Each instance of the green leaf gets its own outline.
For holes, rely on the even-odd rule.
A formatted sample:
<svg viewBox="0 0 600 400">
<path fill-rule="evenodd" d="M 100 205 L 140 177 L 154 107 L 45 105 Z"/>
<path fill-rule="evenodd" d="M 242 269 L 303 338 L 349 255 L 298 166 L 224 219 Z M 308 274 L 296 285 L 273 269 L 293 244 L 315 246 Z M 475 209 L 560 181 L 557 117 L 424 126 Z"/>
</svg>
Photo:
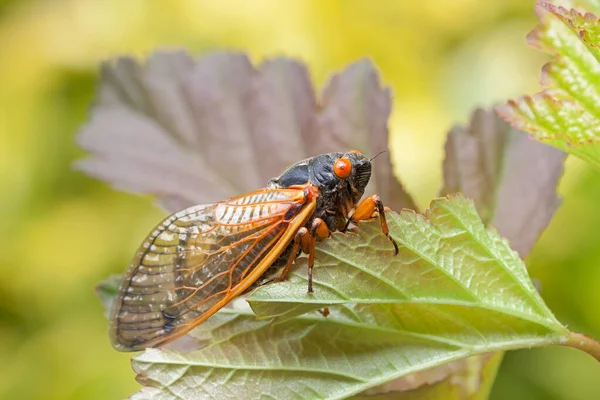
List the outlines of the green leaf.
<svg viewBox="0 0 600 400">
<path fill-rule="evenodd" d="M 330 240 L 323 241 L 317 249 L 314 276 L 316 288 L 314 295 L 307 294 L 305 266 L 294 274 L 289 281 L 260 288 L 248 299 L 258 317 L 283 319 L 328 305 L 341 305 L 340 312 L 349 318 L 361 320 L 371 314 L 378 315 L 382 309 L 391 316 L 400 305 L 403 312 L 430 315 L 433 321 L 451 320 L 458 322 L 455 316 L 465 314 L 464 324 L 486 329 L 505 320 L 521 323 L 532 323 L 545 331 L 555 331 L 559 325 L 538 295 L 520 258 L 492 228 L 485 229 L 472 202 L 460 196 L 434 200 L 426 216 L 407 211 L 398 214 L 393 212 L 387 213 L 390 234 L 398 243 L 400 251 L 396 257 L 388 240 L 382 235 L 377 221 L 360 224 L 356 234 L 334 234 Z M 495 321 L 479 318 L 487 313 L 496 317 Z M 424 330 L 431 334 L 436 328 L 436 323 Z M 395 324 L 399 321 L 383 319 L 384 324 Z M 422 332 L 424 326 L 414 328 Z M 409 327 L 403 322 L 404 329 Z"/>
<path fill-rule="evenodd" d="M 547 89 L 533 96 L 525 96 L 509 101 L 505 104 L 497 107 L 497 111 L 514 127 L 531 133 L 536 139 L 559 148 L 585 160 L 600 169 L 600 21 L 594 14 L 570 10 L 547 3 L 538 3 L 536 10 L 541 24 L 532 31 L 528 38 L 530 44 L 554 56 L 554 60 L 543 67 L 541 84 Z"/>
<path fill-rule="evenodd" d="M 564 152 L 540 142 L 529 139 L 526 133 L 513 129 L 491 110 L 475 109 L 468 125 L 456 125 L 448 132 L 443 167 L 444 185 L 439 195 L 460 192 L 473 200 L 478 212 L 484 223 L 491 223 L 502 237 L 506 238 L 521 257 L 526 257 L 561 203 L 556 192 L 557 184 L 563 172 Z M 441 380 L 440 373 L 445 382 L 415 389 L 415 395 L 427 398 L 451 398 L 454 393 L 461 398 L 486 398 L 494 379 L 495 373 L 502 359 L 500 353 L 470 357 L 467 371 L 464 367 L 465 360 L 460 360 L 420 373 Z M 461 387 L 451 382 L 483 382 L 479 388 Z M 494 374 L 490 376 L 476 367 L 493 370 Z M 401 379 L 414 382 L 414 374 Z M 408 399 L 411 394 L 403 393 Z M 386 385 L 391 386 L 395 381 Z"/>
<path fill-rule="evenodd" d="M 206 346 L 187 354 L 163 350 L 150 350 L 135 358 L 134 365 L 143 383 L 177 393 L 217 398 L 223 380 L 234 397 L 254 398 L 269 394 L 284 398 L 344 398 L 390 380 L 472 355 L 500 350 L 560 343 L 568 338 L 568 331 L 555 319 L 537 294 L 520 259 L 494 231 L 483 226 L 471 201 L 459 196 L 452 199 L 435 199 L 426 218 L 413 212 L 389 213 L 390 232 L 400 246 L 400 253 L 394 257 L 391 245 L 381 232 L 377 221 L 360 224 L 356 234 L 338 234 L 320 243 L 316 263 L 314 296 L 306 293 L 305 265 L 289 281 L 260 288 L 249 298 L 254 311 L 262 317 L 277 317 L 282 323 L 275 324 L 240 313 L 233 319 L 221 315 L 203 327 Z M 327 319 L 316 312 L 291 318 L 300 312 L 326 305 L 334 305 Z"/>
<path fill-rule="evenodd" d="M 530 139 L 526 133 L 513 129 L 491 110 L 478 108 L 473 112 L 468 125 L 457 124 L 448 132 L 443 167 L 444 185 L 440 192 L 441 196 L 458 192 L 473 200 L 477 210 L 484 223 L 491 223 L 523 258 L 527 255 L 549 222 L 561 202 L 556 193 L 557 184 L 563 172 L 563 163 L 566 153 L 545 144 Z M 495 372 L 502 359 L 501 353 L 490 353 L 446 364 L 384 384 L 380 391 L 393 398 L 395 392 L 402 391 L 396 397 L 409 398 L 414 395 L 426 398 L 451 398 L 455 394 L 461 398 L 486 398 L 494 379 Z M 469 382 L 482 382 L 478 386 Z M 485 372 L 489 370 L 494 371 L 494 375 Z M 371 393 L 380 388 L 369 389 Z"/>
<path fill-rule="evenodd" d="M 251 312 L 238 308 L 224 309 L 187 335 L 187 344 L 178 351 L 166 348 L 149 349 L 134 358 L 133 366 L 145 388 L 132 397 L 136 399 L 205 398 L 209 399 L 273 397 L 291 399 L 323 398 L 337 399 L 359 394 L 370 388 L 453 361 L 494 351 L 557 344 L 564 344 L 597 352 L 598 344 L 592 340 L 573 335 L 555 319 L 536 292 L 519 257 L 493 229 L 484 227 L 472 202 L 460 196 L 434 200 L 426 217 L 406 210 L 400 214 L 389 212 L 390 233 L 398 242 L 401 251 L 395 256 L 388 240 L 381 232 L 377 221 L 361 223 L 355 233 L 337 234 L 319 243 L 315 271 L 315 294 L 306 294 L 305 262 L 289 281 L 260 287 L 251 297 L 251 305 L 262 317 L 275 316 L 280 323 L 256 318 Z M 466 367 L 460 387 L 475 396 L 485 396 L 485 390 L 477 391 L 471 380 L 486 358 L 474 358 Z M 316 312 L 292 317 L 288 308 L 306 304 L 312 311 L 324 305 L 332 305 L 331 313 L 327 318 Z M 462 374 L 453 373 L 436 382 L 428 380 L 439 392 Z M 416 391 L 429 391 L 427 386 Z M 454 396 L 458 388 L 448 392 Z M 487 368 L 496 368 L 497 361 Z"/>
</svg>

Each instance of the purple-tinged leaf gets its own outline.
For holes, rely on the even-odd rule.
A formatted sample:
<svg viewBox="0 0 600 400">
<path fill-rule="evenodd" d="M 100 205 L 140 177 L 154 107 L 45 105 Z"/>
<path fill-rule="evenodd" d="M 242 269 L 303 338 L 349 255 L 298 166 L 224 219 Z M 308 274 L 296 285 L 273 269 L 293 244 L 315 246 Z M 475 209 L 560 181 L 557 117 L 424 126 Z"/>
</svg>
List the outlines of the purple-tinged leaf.
<svg viewBox="0 0 600 400">
<path fill-rule="evenodd" d="M 251 126 L 255 139 L 253 145 L 257 153 L 261 155 L 260 173 L 262 180 L 261 185 L 265 184 L 268 179 L 281 173 L 288 166 L 302 159 L 316 154 L 311 152 L 304 140 L 317 130 L 316 115 L 317 107 L 315 95 L 308 71 L 305 65 L 297 61 L 284 58 L 275 58 L 264 62 L 260 67 L 259 74 L 253 88 L 253 101 L 248 103 L 249 113 L 262 117 L 250 119 Z"/>
<path fill-rule="evenodd" d="M 523 257 L 527 255 L 560 204 L 556 191 L 558 182 L 563 172 L 563 164 L 565 153 L 547 145 L 531 140 L 527 134 L 513 129 L 491 111 L 479 109 L 474 112 L 469 127 L 456 126 L 449 132 L 446 144 L 446 157 L 443 164 L 444 184 L 441 194 L 461 192 L 474 200 L 478 212 L 484 221 L 496 227 L 501 235 L 509 240 L 513 248 Z"/>
<path fill-rule="evenodd" d="M 300 62 L 284 58 L 267 59 L 259 68 L 254 68 L 245 54 L 225 52 L 212 53 L 196 60 L 184 52 L 157 52 L 143 65 L 128 56 L 103 65 L 98 93 L 89 122 L 77 136 L 80 146 L 91 153 L 90 157 L 79 162 L 76 166 L 88 174 L 107 181 L 119 189 L 155 195 L 162 206 L 172 212 L 194 204 L 213 202 L 264 187 L 270 178 L 279 174 L 293 162 L 324 152 L 358 149 L 367 154 L 388 149 L 387 119 L 390 111 L 390 90 L 381 88 L 377 72 L 370 62 L 359 61 L 333 77 L 324 92 L 324 100 L 318 105 L 307 69 Z M 414 208 L 414 204 L 395 177 L 387 154 L 378 158 L 374 165 L 374 175 L 368 193 L 377 191 L 391 208 Z"/>
<path fill-rule="evenodd" d="M 382 151 L 388 149 L 388 128 L 387 123 L 391 110 L 391 92 L 389 88 L 381 86 L 378 73 L 370 60 L 362 60 L 352 64 L 339 74 L 332 76 L 323 91 L 321 102 L 321 111 L 318 117 L 318 135 L 308 136 L 309 149 L 315 153 L 319 153 L 357 148 L 368 156 L 373 156 Z M 405 208 L 416 210 L 416 206 L 412 198 L 404 189 L 394 174 L 389 151 L 376 158 L 373 165 L 376 172 L 366 191 L 369 193 L 378 192 L 388 207 L 398 210 Z"/>
<path fill-rule="evenodd" d="M 509 240 L 513 248 L 523 257 L 527 255 L 549 223 L 561 203 L 557 193 L 558 183 L 563 173 L 563 165 L 566 154 L 559 150 L 544 144 L 535 141 L 522 132 L 511 130 L 508 135 L 503 162 L 502 180 L 497 189 L 495 200 L 496 205 L 491 224 L 498 230 L 501 235 Z"/>
<path fill-rule="evenodd" d="M 483 400 L 488 398 L 499 366 L 503 356 L 501 352 L 488 353 L 459 360 L 434 368 L 409 375 L 401 379 L 396 380 L 367 391 L 361 395 L 352 397 L 351 400 Z"/>
</svg>

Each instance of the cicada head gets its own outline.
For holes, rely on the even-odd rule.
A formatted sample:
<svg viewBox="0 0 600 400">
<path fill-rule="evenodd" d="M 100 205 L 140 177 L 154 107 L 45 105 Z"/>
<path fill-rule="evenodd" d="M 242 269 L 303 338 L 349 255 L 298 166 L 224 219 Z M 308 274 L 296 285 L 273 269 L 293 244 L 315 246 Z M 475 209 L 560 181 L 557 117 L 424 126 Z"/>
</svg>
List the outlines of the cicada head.
<svg viewBox="0 0 600 400">
<path fill-rule="evenodd" d="M 291 166 L 279 176 L 270 180 L 268 184 L 268 188 L 285 188 L 298 185 L 304 185 L 309 183 L 319 188 L 324 198 L 320 203 L 326 208 L 336 208 L 339 203 L 352 208 L 359 202 L 370 179 L 371 173 L 371 161 L 357 150 L 352 150 L 345 153 L 340 152 L 328 153 L 309 158 L 298 162 Z"/>
<path fill-rule="evenodd" d="M 371 173 L 371 161 L 361 153 L 355 150 L 344 153 L 329 153 L 314 157 L 309 160 L 309 178 L 310 182 L 321 189 L 323 193 L 334 193 L 347 192 L 353 203 L 357 203 L 361 198 L 370 179 Z"/>
<path fill-rule="evenodd" d="M 354 150 L 349 152 L 344 155 L 351 161 L 352 167 L 352 173 L 347 180 L 348 184 L 352 188 L 351 192 L 353 195 L 353 201 L 358 202 L 363 195 L 366 187 L 368 185 L 371 175 L 372 168 L 370 159 L 367 158 L 358 151 Z"/>
</svg>

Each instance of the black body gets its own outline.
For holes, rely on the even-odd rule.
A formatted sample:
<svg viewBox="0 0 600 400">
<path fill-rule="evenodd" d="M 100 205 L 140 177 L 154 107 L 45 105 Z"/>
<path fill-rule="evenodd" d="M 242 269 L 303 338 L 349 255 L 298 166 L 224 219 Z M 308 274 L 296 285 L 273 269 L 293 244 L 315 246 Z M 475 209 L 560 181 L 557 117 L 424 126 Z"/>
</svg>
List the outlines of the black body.
<svg viewBox="0 0 600 400">
<path fill-rule="evenodd" d="M 314 218 L 320 218 L 324 221 L 331 232 L 345 230 L 350 211 L 357 205 L 363 195 L 371 175 L 371 161 L 359 153 L 351 151 L 346 153 L 337 152 L 324 154 L 299 161 L 288 168 L 278 177 L 272 178 L 268 183 L 267 188 L 286 188 L 297 185 L 304 185 L 311 184 L 319 188 L 321 193 L 318 197 L 315 212 L 305 225 L 309 230 Z M 271 281 L 268 277 L 274 272 L 287 263 L 293 249 L 293 243 L 290 243 L 274 263 L 261 277 L 267 280 L 259 279 L 254 286 L 263 284 Z M 349 159 L 352 165 L 351 173 L 346 179 L 339 178 L 334 172 L 334 164 L 342 157 Z M 300 251 L 294 257 L 299 255 Z"/>
<path fill-rule="evenodd" d="M 317 206 L 314 216 L 323 219 L 330 231 L 338 231 L 344 229 L 349 213 L 361 199 L 371 176 L 371 161 L 358 152 L 349 152 L 345 153 L 337 152 L 320 155 L 300 161 L 292 165 L 278 177 L 271 179 L 268 183 L 268 188 L 285 188 L 295 185 L 304 185 L 309 183 L 319 188 L 321 193 L 317 200 Z M 343 157 L 350 159 L 352 166 L 351 174 L 345 179 L 339 178 L 334 172 L 334 166 L 337 160 Z"/>
</svg>

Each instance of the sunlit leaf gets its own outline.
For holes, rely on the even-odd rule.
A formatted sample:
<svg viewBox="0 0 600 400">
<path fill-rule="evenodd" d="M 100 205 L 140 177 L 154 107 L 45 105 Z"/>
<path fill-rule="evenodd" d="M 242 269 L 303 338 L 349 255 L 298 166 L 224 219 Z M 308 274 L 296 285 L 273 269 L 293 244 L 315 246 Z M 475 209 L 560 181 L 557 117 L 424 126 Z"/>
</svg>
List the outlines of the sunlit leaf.
<svg viewBox="0 0 600 400">
<path fill-rule="evenodd" d="M 169 393 L 185 398 L 256 398 L 269 395 L 281 398 L 343 398 L 394 379 L 468 356 L 492 351 L 555 344 L 565 341 L 569 333 L 551 314 L 533 287 L 522 262 L 492 228 L 485 228 L 478 216 L 472 202 L 460 197 L 435 200 L 426 217 L 411 212 L 389 213 L 390 233 L 400 244 L 400 253 L 395 258 L 389 242 L 381 233 L 377 221 L 360 224 L 357 233 L 337 234 L 319 244 L 315 272 L 315 294 L 306 294 L 305 268 L 295 272 L 289 281 L 260 287 L 249 299 L 253 309 L 261 317 L 285 316 L 286 323 L 275 323 L 236 311 L 227 310 L 210 319 L 197 330 L 202 332 L 202 346 L 189 353 L 152 349 L 134 358 L 134 366 L 142 383 L 153 388 L 142 391 L 137 398 L 169 398 Z M 323 305 L 334 305 L 327 319 L 316 312 L 294 317 L 288 310 L 308 305 L 315 309 Z"/>
<path fill-rule="evenodd" d="M 549 222 L 560 203 L 556 193 L 557 184 L 562 173 L 565 153 L 552 147 L 530 139 L 526 133 L 514 130 L 490 110 L 476 109 L 468 125 L 456 125 L 448 132 L 443 166 L 444 186 L 440 192 L 441 196 L 459 192 L 472 199 L 484 223 L 491 223 L 523 258 L 527 255 Z M 468 359 L 468 368 L 464 367 L 467 360 L 460 360 L 434 368 L 388 383 L 391 391 L 403 391 L 397 396 L 439 396 L 445 392 L 450 398 L 454 392 L 469 399 L 465 391 L 473 398 L 485 398 L 494 379 L 493 375 L 487 374 L 484 385 L 476 389 L 466 390 L 457 384 L 449 388 L 450 382 L 479 381 L 484 373 L 477 367 L 496 371 L 502 359 L 500 352 L 493 355 L 478 355 Z M 416 378 L 430 383 L 421 389 Z"/>
<path fill-rule="evenodd" d="M 524 257 L 528 254 L 560 204 L 556 191 L 558 182 L 563 172 L 563 164 L 565 153 L 550 146 L 531 140 L 526 133 L 516 131 L 490 111 L 479 109 L 474 112 L 468 127 L 457 125 L 449 132 L 445 148 L 446 152 L 444 163 L 444 188 L 440 191 L 442 195 L 460 192 L 472 199 L 483 221 L 492 225 L 510 242 L 512 248 Z"/>
<path fill-rule="evenodd" d="M 100 84 L 89 122 L 78 135 L 78 144 L 92 155 L 78 163 L 77 167 L 88 174 L 108 182 L 119 189 L 155 195 L 166 210 L 173 212 L 192 205 L 217 201 L 264 187 L 269 179 L 278 175 L 294 162 L 320 153 L 358 149 L 368 155 L 388 148 L 387 120 L 391 109 L 389 89 L 381 87 L 378 75 L 371 62 L 359 61 L 333 77 L 325 89 L 322 102 L 316 99 L 307 69 L 301 62 L 285 58 L 268 59 L 255 69 L 244 53 L 216 52 L 197 59 L 181 52 L 156 52 L 145 64 L 127 56 L 102 65 Z M 394 176 L 388 154 L 379 158 L 374 164 L 374 177 L 368 190 L 380 194 L 394 208 L 414 208 L 414 203 Z"/>
<path fill-rule="evenodd" d="M 381 233 L 376 221 L 360 224 L 355 234 L 334 234 L 331 239 L 320 243 L 315 259 L 315 294 L 307 295 L 305 266 L 297 270 L 289 281 L 259 288 L 248 300 L 258 317 L 284 317 L 326 305 L 368 302 L 363 307 L 379 307 L 380 303 L 388 305 L 397 303 L 407 307 L 410 302 L 433 313 L 438 304 L 442 307 L 466 307 L 473 316 L 489 308 L 498 312 L 505 304 L 509 315 L 511 309 L 529 313 L 549 313 L 531 282 L 523 263 L 493 228 L 486 229 L 479 218 L 472 202 L 459 195 L 455 198 L 434 200 L 425 217 L 414 212 L 390 213 L 388 219 L 390 234 L 400 246 L 400 253 L 394 257 L 392 245 Z"/>
<path fill-rule="evenodd" d="M 392 398 L 413 398 L 419 394 L 435 400 L 444 390 L 452 398 L 485 399 L 501 356 L 485 354 L 494 351 L 558 344 L 579 348 L 600 360 L 600 344 L 589 337 L 570 332 L 558 322 L 544 304 L 527 276 L 523 263 L 493 229 L 484 227 L 471 200 L 458 196 L 454 198 L 434 200 L 425 216 L 406 211 L 400 214 L 389 212 L 390 232 L 402 247 L 398 257 L 392 256 L 387 239 L 380 231 L 377 221 L 362 223 L 357 233 L 337 234 L 319 244 L 314 295 L 306 294 L 305 270 L 295 272 L 289 281 L 265 286 L 257 290 L 250 300 L 256 312 L 281 319 L 278 324 L 266 319 L 258 319 L 248 310 L 238 307 L 222 310 L 186 336 L 187 344 L 174 348 L 150 349 L 134 358 L 134 367 L 144 388 L 131 398 L 138 399 L 254 398 L 265 396 L 288 398 L 346 398 L 387 382 L 405 385 L 412 381 L 414 390 L 398 392 L 398 386 L 390 386 Z M 288 313 L 289 308 L 312 301 L 312 310 L 330 304 L 332 313 L 326 318 L 315 312 L 297 316 Z M 331 260 L 337 260 L 340 272 L 333 271 Z M 439 370 L 432 374 L 430 368 L 437 366 Z M 340 280 L 338 272 L 349 278 Z M 412 374 L 409 380 L 397 380 Z M 380 394 L 385 385 L 374 392 Z"/>
<path fill-rule="evenodd" d="M 594 14 L 543 3 L 538 3 L 536 10 L 541 24 L 530 33 L 528 40 L 534 46 L 553 55 L 555 59 L 543 67 L 541 84 L 547 89 L 533 96 L 526 96 L 509 101 L 507 104 L 497 107 L 497 111 L 514 127 L 532 133 L 535 138 L 579 157 L 600 168 L 600 49 L 600 21 Z"/>
</svg>

